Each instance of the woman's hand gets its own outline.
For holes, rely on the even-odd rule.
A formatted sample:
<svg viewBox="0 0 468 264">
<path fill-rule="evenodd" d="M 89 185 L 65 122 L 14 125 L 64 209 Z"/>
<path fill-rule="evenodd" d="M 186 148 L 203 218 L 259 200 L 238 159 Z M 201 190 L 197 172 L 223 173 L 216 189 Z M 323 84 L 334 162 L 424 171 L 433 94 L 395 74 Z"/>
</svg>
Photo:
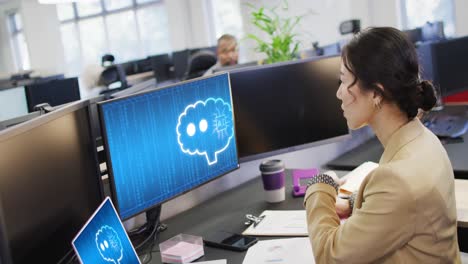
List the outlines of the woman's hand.
<svg viewBox="0 0 468 264">
<path fill-rule="evenodd" d="M 336 211 L 337 213 L 340 218 L 348 218 L 351 214 L 351 209 L 350 205 L 349 200 L 340 198 L 341 197 L 337 197 L 336 200 L 336 205 L 335 203 Z M 340 186 L 344 184 L 346 179 L 342 179 L 338 178 L 338 177 L 334 171 L 328 171 L 324 173 L 332 177 L 335 182 Z"/>
<path fill-rule="evenodd" d="M 343 199 L 339 197 L 337 197 L 336 200 L 336 205 L 335 203 L 336 211 L 337 213 L 340 218 L 348 218 L 351 214 L 351 208 L 348 199 Z"/>
<path fill-rule="evenodd" d="M 338 185 L 339 186 L 340 186 L 344 184 L 346 180 L 344 179 L 342 179 L 338 178 L 337 174 L 333 171 L 327 171 L 323 173 L 327 175 L 328 175 L 333 178 L 333 179 Z"/>
</svg>

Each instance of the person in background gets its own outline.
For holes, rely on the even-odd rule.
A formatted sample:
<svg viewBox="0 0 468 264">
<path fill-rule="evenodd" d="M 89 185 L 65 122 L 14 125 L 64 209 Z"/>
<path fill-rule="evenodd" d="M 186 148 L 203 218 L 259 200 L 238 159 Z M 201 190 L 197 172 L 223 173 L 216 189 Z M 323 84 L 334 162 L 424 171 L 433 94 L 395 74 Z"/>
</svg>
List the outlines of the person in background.
<svg viewBox="0 0 468 264">
<path fill-rule="evenodd" d="M 309 235 L 316 263 L 461 263 L 457 237 L 457 215 L 454 190 L 454 174 L 449 158 L 438 138 L 422 124 L 416 116 L 419 108 L 428 112 L 435 104 L 436 99 L 433 85 L 429 81 L 421 80 L 417 54 L 413 45 L 400 30 L 386 27 L 368 29 L 356 35 L 343 49 L 340 77 L 341 83 L 337 92 L 349 129 L 357 129 L 366 125 L 370 126 L 384 147 L 384 152 L 377 167 L 363 181 L 356 195 L 347 201 L 336 197 L 341 182 L 334 173 L 321 174 L 311 179 L 304 199 Z M 348 218 L 341 225 L 339 216 Z"/>
<path fill-rule="evenodd" d="M 227 66 L 234 65 L 238 63 L 238 58 L 239 56 L 237 39 L 232 35 L 228 34 L 224 34 L 218 39 L 217 46 L 217 63 L 207 70 L 204 74 L 204 76 L 208 75 L 213 74 L 214 70 L 222 67 Z"/>
</svg>

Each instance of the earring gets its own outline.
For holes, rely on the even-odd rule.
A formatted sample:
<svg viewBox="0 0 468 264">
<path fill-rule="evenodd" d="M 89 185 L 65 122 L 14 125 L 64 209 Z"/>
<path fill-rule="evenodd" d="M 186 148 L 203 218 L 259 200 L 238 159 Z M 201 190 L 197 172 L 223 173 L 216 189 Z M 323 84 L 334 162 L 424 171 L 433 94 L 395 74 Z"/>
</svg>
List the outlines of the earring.
<svg viewBox="0 0 468 264">
<path fill-rule="evenodd" d="M 380 101 L 376 101 L 378 102 L 375 102 L 374 107 L 379 110 L 380 110 L 382 106 Z"/>
</svg>

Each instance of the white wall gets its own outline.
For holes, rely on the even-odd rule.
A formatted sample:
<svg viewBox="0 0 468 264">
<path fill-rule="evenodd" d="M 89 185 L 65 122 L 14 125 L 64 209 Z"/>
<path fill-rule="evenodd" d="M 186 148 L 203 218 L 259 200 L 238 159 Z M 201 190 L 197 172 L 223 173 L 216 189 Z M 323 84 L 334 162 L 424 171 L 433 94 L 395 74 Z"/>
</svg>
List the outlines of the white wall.
<svg viewBox="0 0 468 264">
<path fill-rule="evenodd" d="M 456 35 L 459 36 L 464 36 L 468 35 L 468 1 L 466 0 L 454 0 L 455 2 L 455 23 Z"/>
<path fill-rule="evenodd" d="M 37 0 L 18 0 L 0 4 L 0 56 L 0 73 L 10 73 L 15 71 L 15 67 L 12 49 L 10 43 L 10 38 L 6 20 L 6 13 L 11 10 L 18 10 L 21 14 L 25 36 L 28 46 L 28 50 L 30 58 L 31 68 L 39 71 L 44 74 L 49 74 L 62 73 L 64 70 L 63 48 L 61 40 L 59 24 L 56 12 L 55 6 L 51 5 L 42 5 L 38 4 Z"/>
<path fill-rule="evenodd" d="M 211 46 L 216 44 L 214 37 L 213 27 L 210 23 L 211 10 L 210 9 L 209 0 L 171 0 L 169 1 L 165 1 L 166 9 L 168 13 L 171 39 L 171 46 L 174 51 L 190 48 L 197 48 Z"/>
<path fill-rule="evenodd" d="M 190 22 L 189 2 L 185 0 L 171 0 L 165 2 L 167 13 L 168 11 L 169 29 L 171 41 L 171 46 L 173 50 L 179 50 L 186 49 L 190 44 L 191 35 Z"/>
<path fill-rule="evenodd" d="M 39 4 L 37 0 L 22 0 L 22 7 L 21 11 L 24 30 L 29 52 L 31 67 L 32 69 L 37 70 L 43 75 L 63 73 L 65 64 L 63 47 L 61 39 L 60 28 L 55 5 L 47 5 Z"/>
<path fill-rule="evenodd" d="M 15 67 L 13 55 L 13 51 L 10 43 L 9 32 L 8 26 L 6 22 L 7 17 L 6 15 L 9 11 L 14 10 L 20 10 L 21 8 L 20 2 L 9 2 L 7 3 L 0 4 L 0 75 L 6 75 L 6 73 L 10 73 L 15 71 Z"/>
<path fill-rule="evenodd" d="M 301 49 L 308 49 L 312 48 L 312 42 L 318 41 L 322 45 L 330 44 L 337 41 L 342 38 L 339 32 L 339 26 L 340 22 L 353 18 L 351 10 L 352 0 L 296 0 L 294 1 L 289 1 L 289 8 L 287 12 L 280 12 L 282 17 L 292 17 L 300 15 L 305 15 L 296 31 L 301 36 L 297 39 L 302 43 Z M 278 0 L 241 0 L 242 4 L 241 9 L 243 20 L 244 32 L 260 36 L 263 40 L 267 36 L 250 24 L 250 14 L 252 10 L 244 3 L 250 3 L 258 7 L 263 6 L 267 8 L 273 8 L 284 1 Z M 252 40 L 246 40 L 241 43 L 241 49 L 247 49 L 248 57 L 256 60 L 266 57 L 257 53 L 252 50 L 256 43 Z"/>
<path fill-rule="evenodd" d="M 399 28 L 401 28 L 400 21 L 400 17 L 399 4 L 400 0 L 367 0 L 369 11 L 369 26 L 389 26 Z"/>
</svg>

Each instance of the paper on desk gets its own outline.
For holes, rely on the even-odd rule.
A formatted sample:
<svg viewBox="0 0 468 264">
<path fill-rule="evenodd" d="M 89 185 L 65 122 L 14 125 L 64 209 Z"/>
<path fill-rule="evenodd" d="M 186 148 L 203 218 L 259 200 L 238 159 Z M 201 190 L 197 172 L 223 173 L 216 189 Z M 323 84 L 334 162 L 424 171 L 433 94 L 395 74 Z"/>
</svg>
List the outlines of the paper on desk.
<svg viewBox="0 0 468 264">
<path fill-rule="evenodd" d="M 307 227 L 306 214 L 305 210 L 266 210 L 260 215 L 265 215 L 265 217 L 255 228 L 252 223 L 243 233 L 244 235 L 263 236 L 308 236 Z"/>
<path fill-rule="evenodd" d="M 227 264 L 227 260 L 226 259 L 223 259 L 219 260 L 208 261 L 198 262 L 194 262 L 197 264 Z"/>
<path fill-rule="evenodd" d="M 342 179 L 346 179 L 346 182 L 341 186 L 339 191 L 342 193 L 348 194 L 352 194 L 353 192 L 358 191 L 359 188 L 362 182 L 369 173 L 379 166 L 378 163 L 368 161 L 363 163 L 343 177 Z"/>
<path fill-rule="evenodd" d="M 311 246 L 308 238 L 288 238 L 286 239 L 279 239 L 260 241 L 253 246 L 249 248 L 247 253 L 242 264 L 272 264 L 270 263 L 279 264 L 313 264 L 315 263 Z"/>
</svg>

